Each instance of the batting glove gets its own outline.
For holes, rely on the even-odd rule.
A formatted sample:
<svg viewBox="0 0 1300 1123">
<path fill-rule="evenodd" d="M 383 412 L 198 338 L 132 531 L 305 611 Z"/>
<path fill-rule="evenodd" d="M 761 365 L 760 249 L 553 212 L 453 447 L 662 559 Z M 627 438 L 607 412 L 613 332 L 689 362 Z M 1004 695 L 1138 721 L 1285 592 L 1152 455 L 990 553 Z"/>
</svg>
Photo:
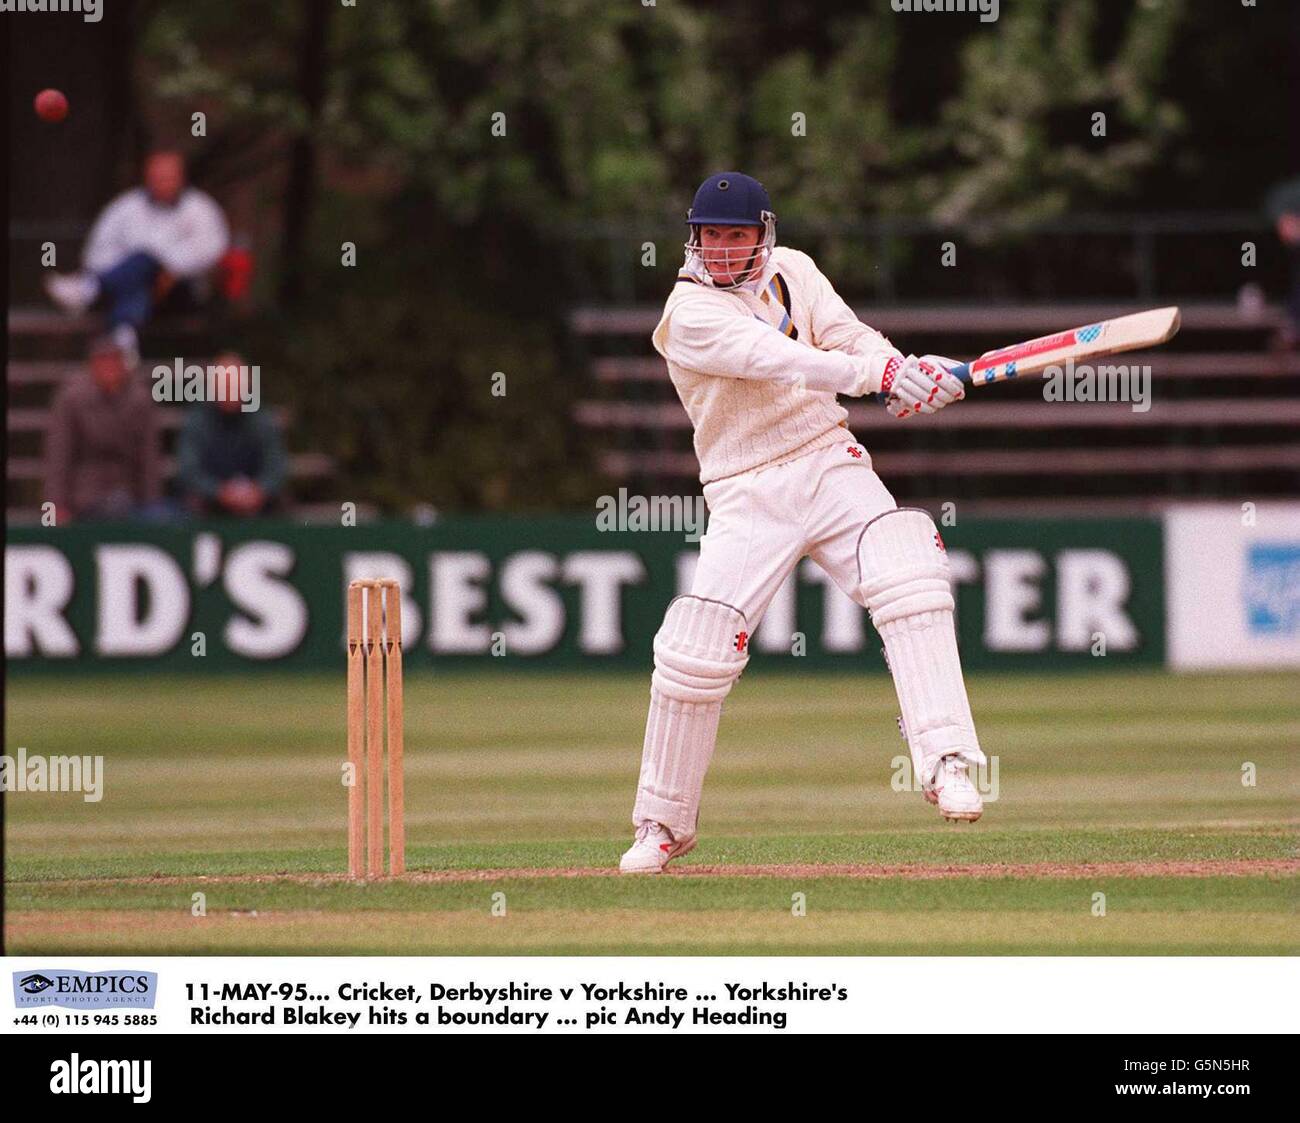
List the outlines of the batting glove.
<svg viewBox="0 0 1300 1123">
<path fill-rule="evenodd" d="M 919 358 L 909 355 L 901 359 L 890 359 L 882 381 L 882 392 L 888 395 L 887 408 L 891 414 L 901 419 L 916 413 L 932 413 L 965 396 L 963 382 L 949 372 L 960 364 L 955 360 L 933 355 L 926 355 Z"/>
</svg>

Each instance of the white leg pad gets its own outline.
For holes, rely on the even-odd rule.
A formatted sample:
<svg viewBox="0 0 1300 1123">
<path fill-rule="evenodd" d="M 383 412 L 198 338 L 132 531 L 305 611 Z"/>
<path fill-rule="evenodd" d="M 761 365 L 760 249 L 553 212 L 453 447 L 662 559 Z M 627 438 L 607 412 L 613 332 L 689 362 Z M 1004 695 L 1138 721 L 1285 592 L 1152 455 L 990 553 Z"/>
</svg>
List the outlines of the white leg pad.
<svg viewBox="0 0 1300 1123">
<path fill-rule="evenodd" d="M 678 843 L 694 838 L 704 777 L 713 755 L 723 701 L 748 661 L 747 647 L 739 652 L 737 634 L 748 630 L 743 614 L 728 604 L 688 595 L 672 600 L 654 642 L 654 669 L 638 791 L 633 813 L 634 825 L 651 819 L 667 827 Z"/>
<path fill-rule="evenodd" d="M 955 753 L 974 766 L 987 763 L 977 738 L 962 675 L 955 633 L 948 558 L 934 523 L 926 511 L 901 507 L 876 517 L 863 529 L 858 549 L 862 580 L 861 593 L 883 642 L 902 713 L 902 722 L 917 776 L 924 785 L 931 785 L 940 758 Z"/>
</svg>

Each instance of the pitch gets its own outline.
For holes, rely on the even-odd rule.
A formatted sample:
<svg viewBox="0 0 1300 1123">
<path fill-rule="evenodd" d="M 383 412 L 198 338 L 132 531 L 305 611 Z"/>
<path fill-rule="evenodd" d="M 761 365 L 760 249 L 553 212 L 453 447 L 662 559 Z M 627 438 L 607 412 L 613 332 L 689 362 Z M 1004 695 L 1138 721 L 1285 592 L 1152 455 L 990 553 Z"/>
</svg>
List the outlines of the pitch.
<svg viewBox="0 0 1300 1123">
<path fill-rule="evenodd" d="M 1300 949 L 1296 801 L 1300 791 L 1300 696 L 1294 675 L 1173 676 L 1155 672 L 1073 676 L 973 676 L 969 687 L 986 749 L 999 757 L 998 793 L 977 825 L 945 825 L 917 793 L 892 790 L 892 762 L 906 751 L 894 728 L 893 690 L 885 677 L 788 675 L 752 669 L 729 698 L 702 814 L 700 847 L 660 877 L 617 877 L 612 871 L 631 834 L 629 815 L 644 718 L 647 676 L 412 674 L 406 687 L 408 877 L 356 886 L 346 881 L 345 706 L 338 677 L 10 678 L 6 753 L 103 755 L 104 799 L 90 804 L 74 793 L 7 796 L 5 944 L 10 954 L 935 954 L 1296 954 Z"/>
</svg>

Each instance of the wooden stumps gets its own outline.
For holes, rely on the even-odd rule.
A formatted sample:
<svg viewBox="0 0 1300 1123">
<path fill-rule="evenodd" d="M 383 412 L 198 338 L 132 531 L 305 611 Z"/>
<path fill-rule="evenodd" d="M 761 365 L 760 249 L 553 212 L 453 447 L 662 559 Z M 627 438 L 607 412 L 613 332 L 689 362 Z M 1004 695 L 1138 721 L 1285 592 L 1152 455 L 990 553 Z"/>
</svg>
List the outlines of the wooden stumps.
<svg viewBox="0 0 1300 1123">
<path fill-rule="evenodd" d="M 401 614 L 401 590 L 395 581 L 384 582 L 386 627 L 388 773 L 389 781 L 389 871 L 393 876 L 403 874 L 405 867 L 404 794 L 404 723 Z"/>
<path fill-rule="evenodd" d="M 405 868 L 403 725 L 400 586 L 392 579 L 353 581 L 348 589 L 348 754 L 353 780 L 348 797 L 348 872 L 351 879 L 378 878 L 384 876 L 384 745 L 387 726 L 389 874 L 401 874 Z"/>
<path fill-rule="evenodd" d="M 348 790 L 348 876 L 354 880 L 364 877 L 364 826 L 363 819 L 365 742 L 364 647 L 363 585 L 354 581 L 348 588 L 347 611 L 347 706 L 348 724 L 347 749 L 351 775 L 351 784 Z"/>
</svg>

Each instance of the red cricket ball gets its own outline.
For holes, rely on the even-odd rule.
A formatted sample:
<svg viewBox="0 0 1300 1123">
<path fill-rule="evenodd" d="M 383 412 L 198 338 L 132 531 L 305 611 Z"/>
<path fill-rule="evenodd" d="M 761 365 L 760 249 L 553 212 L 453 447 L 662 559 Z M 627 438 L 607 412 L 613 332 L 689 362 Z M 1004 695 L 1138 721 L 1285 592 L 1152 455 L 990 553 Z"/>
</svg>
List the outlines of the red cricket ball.
<svg viewBox="0 0 1300 1123">
<path fill-rule="evenodd" d="M 34 103 L 35 110 L 38 116 L 46 122 L 55 123 L 61 122 L 68 116 L 69 110 L 68 100 L 62 92 L 56 89 L 46 89 L 37 94 Z"/>
</svg>

